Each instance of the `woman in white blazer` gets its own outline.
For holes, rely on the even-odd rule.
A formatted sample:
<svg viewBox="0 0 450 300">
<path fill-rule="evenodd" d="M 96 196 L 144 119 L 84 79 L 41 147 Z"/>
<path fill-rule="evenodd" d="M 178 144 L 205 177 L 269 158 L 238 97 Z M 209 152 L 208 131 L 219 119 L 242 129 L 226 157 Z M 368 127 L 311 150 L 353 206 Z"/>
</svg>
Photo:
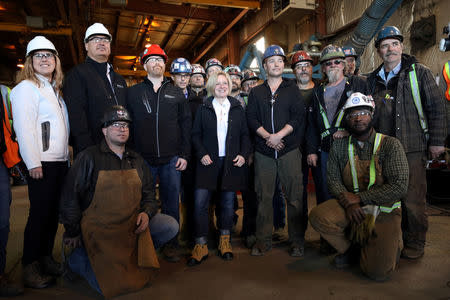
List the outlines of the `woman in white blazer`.
<svg viewBox="0 0 450 300">
<path fill-rule="evenodd" d="M 30 209 L 24 235 L 24 245 L 22 262 L 24 266 L 23 277 L 25 286 L 36 288 L 44 288 L 50 285 L 62 271 L 61 265 L 54 260 L 52 256 L 54 241 L 58 226 L 59 202 L 61 189 L 65 175 L 68 169 L 68 160 L 69 156 L 68 147 L 69 127 L 67 109 L 61 95 L 61 89 L 63 76 L 57 50 L 51 41 L 42 36 L 37 36 L 28 43 L 24 67 L 18 75 L 18 85 L 11 91 L 11 98 L 14 126 L 19 145 L 20 153 L 29 171 L 28 186 Z"/>
</svg>

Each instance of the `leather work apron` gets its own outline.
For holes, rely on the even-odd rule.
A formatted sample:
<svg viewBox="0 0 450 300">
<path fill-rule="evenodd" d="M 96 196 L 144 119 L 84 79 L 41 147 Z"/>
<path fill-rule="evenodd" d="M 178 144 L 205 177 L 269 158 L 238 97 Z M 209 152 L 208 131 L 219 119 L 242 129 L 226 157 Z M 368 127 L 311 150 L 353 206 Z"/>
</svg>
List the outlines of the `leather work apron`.
<svg viewBox="0 0 450 300">
<path fill-rule="evenodd" d="M 401 229 L 400 225 L 401 219 L 401 210 L 398 208 L 389 213 L 380 212 L 375 222 L 375 229 L 377 234 L 371 237 L 367 245 L 361 249 L 360 262 L 360 266 L 364 273 L 368 274 L 372 278 L 384 278 L 395 270 L 397 262 L 402 246 Z M 357 173 L 357 178 L 360 192 L 366 191 L 369 184 L 370 172 L 370 166 L 371 160 L 360 160 L 355 152 L 354 160 Z M 342 173 L 343 182 L 348 191 L 353 191 L 353 184 L 350 164 L 348 161 Z M 383 185 L 382 167 L 379 162 L 379 157 L 377 152 L 374 158 L 375 161 L 376 179 L 374 186 Z M 380 144 L 382 144 L 384 137 L 383 137 Z"/>
<path fill-rule="evenodd" d="M 153 267 L 159 268 L 155 251 L 148 228 L 138 236 L 134 232 L 137 228 L 136 223 L 139 212 L 142 195 L 141 189 L 142 183 L 135 168 L 128 170 L 99 171 L 94 197 L 90 205 L 83 213 L 81 225 L 83 240 L 89 259 L 102 292 L 107 299 L 122 294 L 139 290 L 149 283 L 155 276 L 157 272 Z"/>
<path fill-rule="evenodd" d="M 370 166 L 371 160 L 359 160 L 359 157 L 356 153 L 354 158 L 360 192 L 366 191 L 369 184 L 370 176 Z M 344 185 L 348 191 L 353 191 L 353 185 L 350 161 L 348 161 L 344 168 L 342 175 Z M 374 185 L 382 185 L 384 181 L 382 174 L 382 169 L 379 163 L 379 159 L 378 154 L 375 154 L 375 161 L 376 179 Z"/>
</svg>

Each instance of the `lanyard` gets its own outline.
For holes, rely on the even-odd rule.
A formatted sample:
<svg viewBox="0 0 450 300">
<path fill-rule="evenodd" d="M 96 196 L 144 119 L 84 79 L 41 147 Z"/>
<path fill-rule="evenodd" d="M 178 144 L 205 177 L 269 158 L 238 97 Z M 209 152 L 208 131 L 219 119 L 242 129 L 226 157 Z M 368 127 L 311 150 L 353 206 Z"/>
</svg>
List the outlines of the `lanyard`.
<svg viewBox="0 0 450 300">
<path fill-rule="evenodd" d="M 354 147 L 351 141 L 352 136 L 350 136 L 349 139 L 348 149 L 349 161 L 350 165 L 353 184 L 353 189 L 355 193 L 359 193 L 358 177 L 357 174 L 354 158 Z M 368 191 L 375 182 L 376 177 L 375 162 L 375 155 L 380 145 L 382 134 L 378 133 L 376 133 L 376 134 L 372 156 L 370 166 L 370 171 L 369 184 L 367 188 Z"/>
</svg>

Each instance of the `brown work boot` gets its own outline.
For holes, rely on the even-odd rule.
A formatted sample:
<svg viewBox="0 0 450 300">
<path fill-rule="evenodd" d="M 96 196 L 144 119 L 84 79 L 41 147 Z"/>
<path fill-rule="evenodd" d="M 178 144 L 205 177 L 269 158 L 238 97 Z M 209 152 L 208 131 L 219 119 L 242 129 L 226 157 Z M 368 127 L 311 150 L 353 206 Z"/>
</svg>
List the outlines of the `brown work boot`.
<svg viewBox="0 0 450 300">
<path fill-rule="evenodd" d="M 54 260 L 52 256 L 44 256 L 46 257 L 42 257 L 39 261 L 42 273 L 46 275 L 55 276 L 61 276 L 63 273 L 63 268 L 61 264 Z"/>
<path fill-rule="evenodd" d="M 218 249 L 219 252 L 218 253 L 222 258 L 223 259 L 229 261 L 233 259 L 232 247 L 231 246 L 230 239 L 230 235 L 221 235 L 219 244 Z"/>
<path fill-rule="evenodd" d="M 204 260 L 208 258 L 208 248 L 206 244 L 196 244 L 192 252 L 192 254 L 187 263 L 188 266 L 194 266 L 199 264 Z"/>
<path fill-rule="evenodd" d="M 9 279 L 5 276 L 7 275 L 1 275 L 0 278 L 0 297 L 11 297 L 23 294 L 24 290 L 24 287 L 20 284 L 9 281 Z"/>
<path fill-rule="evenodd" d="M 169 243 L 165 245 L 163 251 L 162 251 L 164 258 L 165 259 L 170 262 L 176 262 L 180 261 L 181 258 L 178 252 L 178 251 L 177 247 L 170 243 Z"/>
<path fill-rule="evenodd" d="M 23 281 L 25 286 L 27 287 L 39 289 L 45 288 L 52 284 L 55 280 L 54 281 L 54 277 L 42 274 L 39 263 L 36 261 L 32 263 L 25 266 L 24 265 L 23 272 Z"/>
</svg>

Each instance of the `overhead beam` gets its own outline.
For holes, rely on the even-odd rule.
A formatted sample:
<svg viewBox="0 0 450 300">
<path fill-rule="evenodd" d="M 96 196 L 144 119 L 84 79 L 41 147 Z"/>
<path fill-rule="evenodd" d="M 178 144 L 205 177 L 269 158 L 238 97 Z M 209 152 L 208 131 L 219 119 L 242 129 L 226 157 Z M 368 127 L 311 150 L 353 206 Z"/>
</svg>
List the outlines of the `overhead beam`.
<svg viewBox="0 0 450 300">
<path fill-rule="evenodd" d="M 160 45 L 164 50 L 172 37 L 175 33 L 179 26 L 181 22 L 181 19 L 176 19 L 171 25 L 166 35 Z"/>
<path fill-rule="evenodd" d="M 195 63 L 199 61 L 218 41 L 238 22 L 242 19 L 249 10 L 247 9 L 243 9 L 221 30 L 212 38 L 210 42 L 205 45 L 200 52 L 195 58 L 192 63 Z"/>
<path fill-rule="evenodd" d="M 72 58 L 73 64 L 76 65 L 78 64 L 78 57 L 75 48 L 72 36 L 70 35 L 71 36 L 67 36 L 68 43 L 70 51 Z M 64 5 L 64 1 L 62 0 L 57 0 L 57 4 L 58 10 L 62 19 L 65 24 L 67 24 L 69 23 L 68 19 Z"/>
<path fill-rule="evenodd" d="M 228 7 L 244 9 L 259 9 L 261 8 L 260 3 L 260 1 L 254 0 L 184 0 L 181 2 L 186 3 L 204 5 L 220 6 L 224 7 Z"/>
<path fill-rule="evenodd" d="M 30 27 L 25 24 L 6 23 L 0 22 L 0 31 L 12 32 L 33 33 L 37 33 L 51 35 L 64 35 L 71 36 L 72 34 L 72 30 L 71 28 L 67 26 L 63 26 L 52 28 L 36 28 Z"/>
<path fill-rule="evenodd" d="M 225 20 L 231 17 L 229 13 L 218 12 L 216 9 L 209 9 L 186 6 L 153 1 L 151 2 L 140 0 L 128 0 L 126 7 L 117 7 L 109 5 L 107 1 L 102 1 L 102 10 L 107 9 L 117 11 L 128 11 L 143 14 L 151 15 L 170 16 L 170 17 L 186 19 L 197 20 L 204 22 L 209 22 L 213 23 L 218 22 L 218 17 Z"/>
<path fill-rule="evenodd" d="M 211 23 L 204 23 L 201 28 L 192 40 L 192 43 L 186 48 L 189 50 L 191 50 L 195 48 L 195 47 L 198 43 L 200 39 L 203 35 L 209 28 L 211 25 Z"/>
</svg>

